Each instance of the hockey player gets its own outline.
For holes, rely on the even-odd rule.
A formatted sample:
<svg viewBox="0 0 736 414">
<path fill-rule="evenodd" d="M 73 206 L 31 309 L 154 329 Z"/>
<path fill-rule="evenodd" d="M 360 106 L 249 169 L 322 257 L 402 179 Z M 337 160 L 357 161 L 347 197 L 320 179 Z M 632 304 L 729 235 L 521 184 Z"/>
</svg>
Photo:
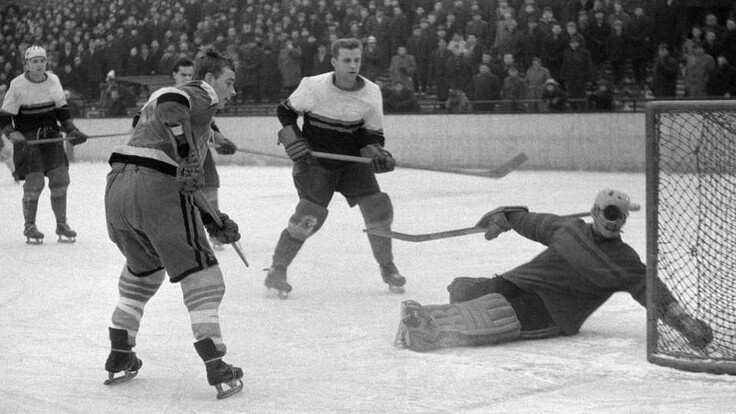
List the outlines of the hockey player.
<svg viewBox="0 0 736 414">
<path fill-rule="evenodd" d="M 47 63 L 46 50 L 39 46 L 29 46 L 25 52 L 26 72 L 12 80 L 0 110 L 0 129 L 13 144 L 13 157 L 15 168 L 15 179 L 24 180 L 22 204 L 25 224 L 23 233 L 28 243 L 41 244 L 45 235 L 36 227 L 36 217 L 39 198 L 45 184 L 44 176 L 48 177 L 49 182 L 51 206 L 57 222 L 56 233 L 62 242 L 73 242 L 78 234 L 67 224 L 67 191 L 70 181 L 67 156 L 62 142 L 47 143 L 38 145 L 27 145 L 28 141 L 49 139 L 61 137 L 61 130 L 71 137 L 70 141 L 74 146 L 85 142 L 88 137 L 73 124 L 63 89 L 57 76 L 46 71 Z"/>
<path fill-rule="evenodd" d="M 203 166 L 205 175 L 205 183 L 202 191 L 208 201 L 215 209 L 219 209 L 219 199 L 218 195 L 219 181 L 219 175 L 210 149 L 208 146 L 206 153 Z M 189 82 L 192 78 L 194 67 L 193 61 L 187 58 L 181 58 L 175 62 L 172 71 L 172 76 L 175 82 L 175 86 L 179 86 Z M 221 134 L 219 129 L 213 120 L 212 125 L 213 133 L 211 137 L 210 144 L 214 146 L 219 154 L 224 155 L 233 155 L 237 150 L 237 146 L 230 140 L 226 138 Z M 215 250 L 223 250 L 222 244 L 215 238 L 210 238 L 210 242 Z"/>
<path fill-rule="evenodd" d="M 127 145 L 115 149 L 110 158 L 111 171 L 108 175 L 105 204 L 108 235 L 127 259 L 118 284 L 120 298 L 112 316 L 112 325 L 109 330 L 112 349 L 105 365 L 110 377 L 105 384 L 112 384 L 128 380 L 136 375 L 142 364 L 133 351 L 144 307 L 164 281 L 166 271 L 171 282 L 180 284 L 195 339 L 194 347 L 205 364 L 209 384 L 218 388 L 218 398 L 226 398 L 242 389 L 242 370 L 222 361 L 226 348 L 221 333 L 218 310 L 225 291 L 223 276 L 204 232 L 226 244 L 239 240 L 238 225 L 225 214 L 217 213 L 222 223 L 220 227 L 202 204 L 200 190 L 203 185 L 203 156 L 212 133 L 211 126 L 213 114 L 235 95 L 233 62 L 214 51 L 208 51 L 194 63 L 194 80 L 175 87 L 165 87 L 155 92 L 142 109 L 140 118 Z"/>
<path fill-rule="evenodd" d="M 393 209 L 389 196 L 380 190 L 375 174 L 394 170 L 395 161 L 391 154 L 384 149 L 382 96 L 378 86 L 358 74 L 361 65 L 362 45 L 356 38 L 334 40 L 331 47 L 334 72 L 303 78 L 295 91 L 277 107 L 277 116 L 283 127 L 278 133 L 278 142 L 284 145 L 287 154 L 293 161 L 293 179 L 300 200 L 285 229 L 281 232 L 265 282 L 266 286 L 277 290 L 284 299 L 293 288 L 287 281 L 287 269 L 306 240 L 321 228 L 328 214 L 327 208 L 334 193 L 340 191 L 351 207 L 358 205 L 367 227 L 389 230 L 393 217 Z M 390 238 L 368 235 L 369 241 L 383 279 L 392 291 L 402 292 L 406 280 L 395 267 Z M 311 154 L 312 150 L 348 155 L 359 155 L 373 159 L 372 165 L 337 161 L 318 160 Z M 303 115 L 303 129 L 297 126 L 298 115 Z"/>
<path fill-rule="evenodd" d="M 402 318 L 397 335 L 397 345 L 421 352 L 446 347 L 485 345 L 520 339 L 538 339 L 577 334 L 584 321 L 616 292 L 627 291 L 641 306 L 646 306 L 646 270 L 635 250 L 621 240 L 620 234 L 629 214 L 630 199 L 622 192 L 608 189 L 598 193 L 592 208 L 593 223 L 586 223 L 582 220 L 549 214 L 529 213 L 525 207 L 502 207 L 486 215 L 477 225 L 489 228 L 485 238 L 489 240 L 510 229 L 531 240 L 544 244 L 549 247 L 529 262 L 492 278 L 456 277 L 448 287 L 451 304 L 423 306 L 414 301 L 403 301 Z M 657 310 L 660 318 L 683 335 L 693 347 L 702 348 L 712 341 L 713 333 L 708 324 L 691 316 L 672 296 L 660 281 L 656 292 L 663 292 L 656 302 L 662 306 Z"/>
</svg>

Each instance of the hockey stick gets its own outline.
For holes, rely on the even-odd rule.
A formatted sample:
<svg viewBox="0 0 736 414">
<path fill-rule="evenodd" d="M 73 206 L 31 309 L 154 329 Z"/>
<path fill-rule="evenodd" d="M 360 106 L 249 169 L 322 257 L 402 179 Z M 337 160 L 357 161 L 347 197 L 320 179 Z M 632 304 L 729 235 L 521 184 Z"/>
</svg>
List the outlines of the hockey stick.
<svg viewBox="0 0 736 414">
<path fill-rule="evenodd" d="M 218 227 L 222 227 L 223 223 L 219 216 L 219 215 L 211 205 L 206 199 L 204 195 L 201 191 L 197 191 L 193 194 L 195 205 L 203 210 L 212 217 Z M 242 247 L 238 241 L 231 243 L 233 248 L 244 263 L 246 267 L 249 267 L 249 264 L 243 252 Z"/>
<path fill-rule="evenodd" d="M 458 229 L 432 233 L 418 234 L 410 234 L 392 231 L 384 231 L 376 229 L 365 229 L 364 232 L 373 235 L 391 238 L 411 242 L 422 242 L 447 238 L 457 237 L 467 235 L 479 233 L 484 233 L 488 231 L 487 227 L 474 226 Z M 575 213 L 562 216 L 568 218 L 580 218 L 590 216 L 591 211 L 585 212 Z M 632 203 L 630 207 L 630 211 L 638 211 L 642 208 L 639 204 Z"/>
<path fill-rule="evenodd" d="M 397 167 L 411 169 L 476 176 L 491 178 L 503 178 L 522 164 L 529 158 L 523 151 L 494 169 L 486 170 L 477 170 L 454 168 L 450 168 L 412 164 L 397 163 Z M 318 158 L 360 163 L 367 164 L 372 163 L 372 159 L 366 157 L 362 157 L 322 152 L 316 151 L 312 151 L 312 155 Z M 237 151 L 255 155 L 259 155 L 282 159 L 290 159 L 287 157 L 248 149 L 238 148 Z"/>
<path fill-rule="evenodd" d="M 48 139 L 44 139 L 29 141 L 25 141 L 29 145 L 39 145 L 51 143 L 62 142 L 71 140 L 76 137 L 65 136 L 67 137 L 52 138 Z M 95 139 L 117 137 L 131 135 L 132 131 L 127 132 L 123 133 L 110 134 L 92 135 L 87 136 L 87 139 Z"/>
</svg>

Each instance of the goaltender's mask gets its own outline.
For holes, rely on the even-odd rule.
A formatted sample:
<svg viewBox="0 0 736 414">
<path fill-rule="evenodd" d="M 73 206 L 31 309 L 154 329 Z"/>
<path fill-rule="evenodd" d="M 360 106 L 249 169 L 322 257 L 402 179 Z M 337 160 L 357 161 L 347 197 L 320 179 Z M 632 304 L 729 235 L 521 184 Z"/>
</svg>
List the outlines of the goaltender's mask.
<svg viewBox="0 0 736 414">
<path fill-rule="evenodd" d="M 629 214 L 630 204 L 630 199 L 625 193 L 611 189 L 605 189 L 597 194 L 593 207 L 591 211 L 593 219 L 593 226 L 594 230 L 605 238 L 615 238 L 620 236 L 620 234 Z"/>
</svg>

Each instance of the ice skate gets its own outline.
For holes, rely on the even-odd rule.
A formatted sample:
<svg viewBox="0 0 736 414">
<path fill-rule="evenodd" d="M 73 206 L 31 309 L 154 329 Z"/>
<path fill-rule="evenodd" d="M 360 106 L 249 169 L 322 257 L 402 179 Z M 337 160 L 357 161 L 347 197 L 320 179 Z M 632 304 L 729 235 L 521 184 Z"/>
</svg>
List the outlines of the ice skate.
<svg viewBox="0 0 736 414">
<path fill-rule="evenodd" d="M 75 243 L 77 234 L 74 230 L 73 231 L 67 223 L 57 223 L 56 233 L 58 237 L 58 242 L 65 243 Z"/>
<path fill-rule="evenodd" d="M 201 358 L 205 361 L 208 383 L 216 388 L 217 392 L 217 399 L 225 399 L 241 391 L 243 387 L 242 379 L 243 375 L 242 369 L 226 363 L 222 359 L 223 353 L 216 350 L 215 345 L 211 338 L 206 338 L 195 343 L 194 346 Z"/>
<path fill-rule="evenodd" d="M 110 328 L 111 351 L 105 364 L 105 368 L 108 373 L 108 379 L 103 382 L 104 385 L 113 385 L 129 381 L 137 376 L 139 370 L 142 366 L 142 362 L 132 350 L 132 348 L 128 343 L 128 338 L 127 331 L 118 329 Z M 121 376 L 114 376 L 119 372 L 124 372 Z"/>
<path fill-rule="evenodd" d="M 40 232 L 37 228 L 35 224 L 25 224 L 23 235 L 27 238 L 26 244 L 42 244 L 43 242 L 44 234 Z"/>
<path fill-rule="evenodd" d="M 404 293 L 404 286 L 406 282 L 406 278 L 401 275 L 393 262 L 380 266 L 381 275 L 385 283 L 387 283 L 391 292 L 396 293 Z"/>
<path fill-rule="evenodd" d="M 267 288 L 276 290 L 280 299 L 287 299 L 289 293 L 292 289 L 292 286 L 287 281 L 286 268 L 283 266 L 275 265 L 268 269 L 268 273 L 264 283 Z"/>
</svg>

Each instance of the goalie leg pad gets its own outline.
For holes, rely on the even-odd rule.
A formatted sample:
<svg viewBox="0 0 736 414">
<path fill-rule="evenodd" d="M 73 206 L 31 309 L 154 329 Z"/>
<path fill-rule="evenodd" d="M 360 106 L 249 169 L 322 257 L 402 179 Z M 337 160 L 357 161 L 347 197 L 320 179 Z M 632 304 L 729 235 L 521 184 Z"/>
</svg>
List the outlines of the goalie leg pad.
<svg viewBox="0 0 736 414">
<path fill-rule="evenodd" d="M 291 217 L 288 224 L 287 231 L 292 238 L 303 242 L 319 230 L 325 221 L 329 211 L 325 208 L 305 199 L 301 199 L 297 205 L 295 212 Z"/>
<path fill-rule="evenodd" d="M 493 293 L 473 300 L 456 304 L 423 306 L 414 301 L 402 301 L 402 317 L 396 339 L 396 345 L 419 352 L 431 351 L 442 348 L 488 345 L 519 339 L 520 333 L 520 323 L 510 303 L 501 295 Z"/>
<path fill-rule="evenodd" d="M 386 193 L 379 192 L 360 199 L 358 204 L 367 229 L 377 229 L 389 231 L 393 220 L 393 207 L 389 197 Z M 368 234 L 368 238 L 375 258 L 379 264 L 387 264 L 393 262 L 392 245 L 391 238 L 372 235 Z"/>
</svg>

